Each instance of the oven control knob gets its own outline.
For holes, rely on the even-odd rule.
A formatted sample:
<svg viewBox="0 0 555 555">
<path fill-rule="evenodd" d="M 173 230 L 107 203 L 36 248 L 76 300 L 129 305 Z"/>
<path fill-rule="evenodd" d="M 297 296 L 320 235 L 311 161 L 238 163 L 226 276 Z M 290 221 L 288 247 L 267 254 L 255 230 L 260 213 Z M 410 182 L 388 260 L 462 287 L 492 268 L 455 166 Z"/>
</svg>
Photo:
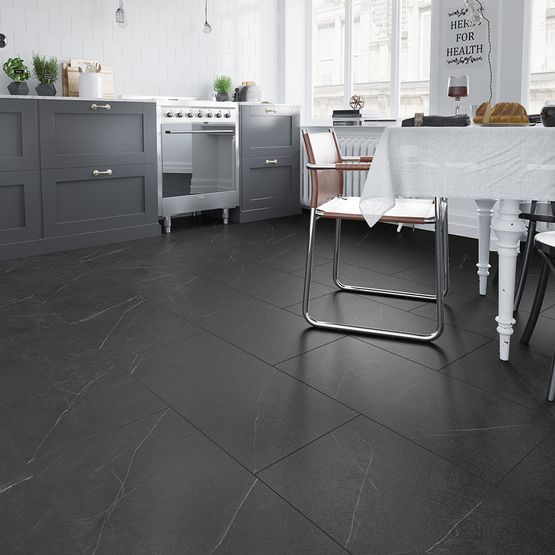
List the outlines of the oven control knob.
<svg viewBox="0 0 555 555">
<path fill-rule="evenodd" d="M 193 115 L 192 111 L 190 111 L 187 113 L 187 117 L 189 118 L 193 118 L 194 117 L 194 113 Z"/>
<path fill-rule="evenodd" d="M 213 116 L 213 114 L 210 110 L 207 114 L 208 119 L 209 118 L 212 118 Z"/>
<path fill-rule="evenodd" d="M 219 118 L 223 117 L 222 116 L 222 112 L 220 111 L 219 111 L 216 113 L 216 117 Z"/>
<path fill-rule="evenodd" d="M 171 111 L 169 112 L 165 115 L 169 118 L 173 118 L 174 116 L 173 112 Z"/>
<path fill-rule="evenodd" d="M 203 112 L 201 111 L 199 111 L 197 115 L 198 118 L 202 118 L 203 116 Z"/>
<path fill-rule="evenodd" d="M 177 113 L 177 117 L 179 118 L 183 118 L 184 116 L 182 112 L 181 111 Z"/>
<path fill-rule="evenodd" d="M 231 114 L 228 110 L 225 114 L 225 118 L 231 118 Z"/>
</svg>

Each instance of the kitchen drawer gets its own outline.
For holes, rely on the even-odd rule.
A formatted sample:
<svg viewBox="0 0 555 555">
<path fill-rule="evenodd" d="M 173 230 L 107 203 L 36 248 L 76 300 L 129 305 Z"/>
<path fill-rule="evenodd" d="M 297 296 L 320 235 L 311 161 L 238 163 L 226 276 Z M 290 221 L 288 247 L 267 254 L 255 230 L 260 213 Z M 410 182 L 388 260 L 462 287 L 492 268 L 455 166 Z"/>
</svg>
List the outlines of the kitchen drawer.
<svg viewBox="0 0 555 555">
<path fill-rule="evenodd" d="M 44 232 L 45 237 L 51 237 L 100 231 L 148 224 L 157 222 L 157 173 L 155 164 L 147 165 L 131 165 L 123 166 L 50 169 L 42 171 L 42 189 Z M 92 176 L 95 169 L 103 171 L 112 169 L 112 175 Z"/>
<path fill-rule="evenodd" d="M 0 171 L 39 170 L 39 150 L 37 108 L 37 102 L 32 100 L 0 99 Z"/>
<path fill-rule="evenodd" d="M 246 106 L 241 108 L 241 145 L 243 158 L 253 158 L 265 156 L 295 156 L 299 150 L 299 120 L 298 111 L 292 107 L 286 107 L 267 105 L 258 105 L 256 106 Z"/>
<path fill-rule="evenodd" d="M 244 159 L 241 171 L 241 211 L 268 209 L 279 207 L 290 207 L 296 213 L 300 208 L 299 178 L 300 172 L 298 157 L 288 157 L 274 156 L 273 158 Z"/>
<path fill-rule="evenodd" d="M 15 243 L 39 238 L 42 232 L 40 174 L 38 170 L 32 171 L 0 172 L 0 244 Z"/>
<path fill-rule="evenodd" d="M 45 101 L 39 101 L 40 132 L 42 149 L 42 169 L 92 166 L 101 165 L 147 164 L 156 162 L 156 109 L 154 103 L 99 101 Z"/>
</svg>

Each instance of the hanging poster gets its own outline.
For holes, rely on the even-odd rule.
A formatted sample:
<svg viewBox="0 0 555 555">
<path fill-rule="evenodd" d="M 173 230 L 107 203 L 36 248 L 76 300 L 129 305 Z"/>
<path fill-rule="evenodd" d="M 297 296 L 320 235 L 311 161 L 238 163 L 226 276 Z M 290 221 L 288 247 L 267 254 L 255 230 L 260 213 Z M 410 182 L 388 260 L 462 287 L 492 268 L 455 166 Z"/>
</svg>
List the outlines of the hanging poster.
<svg viewBox="0 0 555 555">
<path fill-rule="evenodd" d="M 445 39 L 443 55 L 447 66 L 453 67 L 482 65 L 487 59 L 488 50 L 487 23 L 484 19 L 477 23 L 470 18 L 468 9 L 463 2 L 446 7 L 446 11 L 441 23 L 445 26 L 444 33 Z M 485 2 L 482 0 L 482 5 L 485 9 Z"/>
</svg>

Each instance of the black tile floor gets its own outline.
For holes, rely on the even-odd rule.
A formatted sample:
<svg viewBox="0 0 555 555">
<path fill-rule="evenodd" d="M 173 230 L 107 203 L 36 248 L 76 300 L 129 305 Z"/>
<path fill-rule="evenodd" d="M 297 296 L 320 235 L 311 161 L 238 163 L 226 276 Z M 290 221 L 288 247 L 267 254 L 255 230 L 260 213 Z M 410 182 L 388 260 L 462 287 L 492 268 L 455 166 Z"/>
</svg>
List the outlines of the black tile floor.
<svg viewBox="0 0 555 555">
<path fill-rule="evenodd" d="M 170 236 L 0 263 L 0 554 L 170 555 L 174 554 L 473 553 L 526 554 L 555 553 L 555 407 L 545 401 L 555 334 L 555 286 L 550 287 L 538 327 L 528 348 L 517 343 L 531 305 L 539 264 L 535 259 L 516 329 L 510 363 L 499 362 L 495 331 L 496 297 L 494 275 L 486 298 L 477 295 L 476 241 L 453 237 L 451 243 L 452 292 L 447 299 L 447 330 L 434 346 L 321 332 L 309 328 L 300 315 L 307 220 L 306 216 L 226 227 L 209 219 L 183 220 Z M 376 286 L 414 288 L 429 293 L 432 282 L 433 243 L 431 233 L 383 226 L 370 230 L 358 224 L 345 227 L 343 276 Z M 333 229 L 324 223 L 316 255 L 314 309 L 319 314 L 350 315 L 353 320 L 422 331 L 433 327 L 433 307 L 418 302 L 337 294 L 330 279 Z"/>
</svg>

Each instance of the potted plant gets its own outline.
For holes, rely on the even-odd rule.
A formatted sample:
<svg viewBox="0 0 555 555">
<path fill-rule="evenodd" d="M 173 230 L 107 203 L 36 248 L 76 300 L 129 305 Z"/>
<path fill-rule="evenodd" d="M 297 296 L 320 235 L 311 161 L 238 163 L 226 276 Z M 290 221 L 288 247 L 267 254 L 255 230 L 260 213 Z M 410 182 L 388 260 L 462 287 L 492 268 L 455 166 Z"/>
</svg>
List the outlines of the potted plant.
<svg viewBox="0 0 555 555">
<path fill-rule="evenodd" d="M 19 57 L 17 57 L 8 59 L 3 65 L 3 69 L 7 76 L 13 80 L 8 87 L 8 89 L 11 95 L 27 95 L 29 92 L 29 88 L 26 82 L 30 77 L 30 73 L 23 60 Z"/>
<path fill-rule="evenodd" d="M 216 93 L 216 101 L 229 101 L 230 98 L 229 95 L 233 87 L 233 83 L 231 77 L 226 75 L 222 75 L 215 78 L 213 84 L 213 88 Z"/>
<path fill-rule="evenodd" d="M 54 84 L 57 80 L 58 76 L 58 62 L 55 56 L 48 58 L 35 55 L 33 57 L 33 72 L 40 84 L 36 87 L 36 91 L 39 96 L 55 96 L 57 92 Z"/>
</svg>

